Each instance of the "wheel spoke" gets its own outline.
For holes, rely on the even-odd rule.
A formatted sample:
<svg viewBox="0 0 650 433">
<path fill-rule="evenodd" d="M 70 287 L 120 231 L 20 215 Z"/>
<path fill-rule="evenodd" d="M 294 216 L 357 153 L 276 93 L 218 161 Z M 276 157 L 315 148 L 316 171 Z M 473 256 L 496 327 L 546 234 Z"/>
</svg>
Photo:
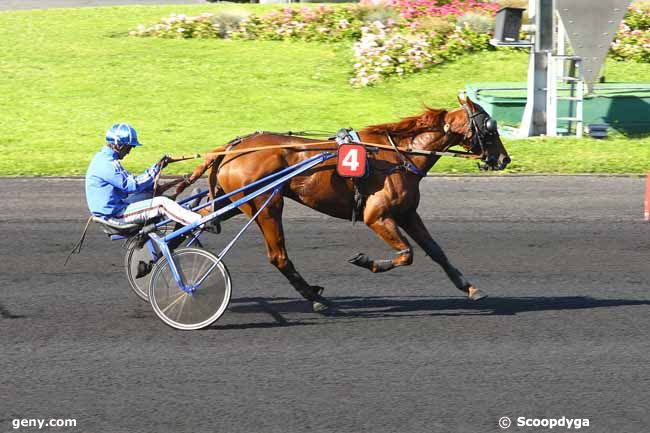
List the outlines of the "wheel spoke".
<svg viewBox="0 0 650 433">
<path fill-rule="evenodd" d="M 185 304 L 189 297 L 190 296 L 186 293 L 183 294 L 187 296 L 182 296 L 182 300 L 178 308 L 177 307 L 178 312 L 176 316 L 176 320 L 179 322 L 182 316 Z"/>
<path fill-rule="evenodd" d="M 188 296 L 188 294 L 184 292 L 179 296 L 172 302 L 167 305 L 162 311 L 164 313 L 169 310 L 169 309 L 175 305 L 180 301 Z"/>
</svg>

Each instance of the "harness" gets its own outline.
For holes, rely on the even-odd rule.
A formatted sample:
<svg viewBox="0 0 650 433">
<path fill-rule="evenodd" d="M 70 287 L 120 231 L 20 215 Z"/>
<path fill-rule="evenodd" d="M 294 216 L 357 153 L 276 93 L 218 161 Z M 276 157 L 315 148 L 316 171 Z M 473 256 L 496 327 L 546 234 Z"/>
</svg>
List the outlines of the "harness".
<svg viewBox="0 0 650 433">
<path fill-rule="evenodd" d="M 391 173 L 403 168 L 403 169 L 416 175 L 420 177 L 425 177 L 426 173 L 419 169 L 407 158 L 401 153 L 399 149 L 395 144 L 390 134 L 391 133 L 386 132 L 386 135 L 390 144 L 395 151 L 401 162 L 400 166 L 394 167 L 391 171 Z"/>
<path fill-rule="evenodd" d="M 426 172 L 418 168 L 405 154 L 425 156 L 429 157 L 436 156 L 444 156 L 477 159 L 481 156 L 466 152 L 449 150 L 445 151 L 431 151 L 408 148 L 404 149 L 397 146 L 389 132 L 385 132 L 390 146 L 384 144 L 363 142 L 356 131 L 351 128 L 343 128 L 333 135 L 325 131 L 289 131 L 285 132 L 257 131 L 247 135 L 237 137 L 228 142 L 224 151 L 214 152 L 171 158 L 168 162 L 176 162 L 205 157 L 246 153 L 267 149 L 296 148 L 303 148 L 300 150 L 313 146 L 321 146 L 331 144 L 334 140 L 338 145 L 347 144 L 355 144 L 366 146 L 369 153 L 376 152 L 380 149 L 392 150 L 398 155 L 399 163 L 390 170 L 388 174 L 394 173 L 400 170 L 413 174 L 421 178 L 426 176 Z M 238 144 L 250 137 L 262 134 L 272 134 L 303 137 L 328 137 L 326 141 L 263 146 L 241 149 L 232 149 Z M 353 224 L 362 216 L 366 200 L 368 196 L 362 192 L 370 170 L 366 170 L 366 176 L 362 178 L 351 178 L 354 190 L 352 220 Z M 475 128 L 475 117 L 481 113 L 472 115 L 465 105 L 471 123 L 466 133 L 466 137 L 470 130 Z M 439 132 L 448 133 L 448 124 L 445 129 Z M 478 144 L 484 149 L 481 140 Z M 474 134 L 473 141 L 478 135 Z M 183 180 L 189 184 L 188 180 Z"/>
<path fill-rule="evenodd" d="M 351 219 L 353 226 L 358 220 L 363 218 L 363 213 L 368 196 L 369 195 L 361 191 L 365 189 L 367 178 L 369 177 L 368 162 L 364 157 L 365 172 L 363 177 L 351 177 L 354 192 Z M 339 147 L 351 144 L 361 144 L 360 138 L 357 132 L 351 128 L 342 128 L 337 133 L 335 137 L 334 137 Z M 337 173 L 338 171 L 338 164 L 337 166 Z"/>
</svg>

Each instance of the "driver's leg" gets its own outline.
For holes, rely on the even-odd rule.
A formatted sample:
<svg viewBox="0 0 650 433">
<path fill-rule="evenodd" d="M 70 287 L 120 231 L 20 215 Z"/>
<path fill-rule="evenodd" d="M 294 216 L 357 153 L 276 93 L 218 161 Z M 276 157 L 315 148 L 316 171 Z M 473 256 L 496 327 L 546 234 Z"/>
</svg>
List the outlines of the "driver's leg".
<svg viewBox="0 0 650 433">
<path fill-rule="evenodd" d="M 163 196 L 159 196 L 151 199 L 138 201 L 129 205 L 120 216 L 116 218 L 126 223 L 145 223 L 150 220 L 159 216 L 164 215 L 178 223 L 185 225 L 193 223 L 202 218 L 202 216 L 185 208 L 169 198 Z"/>
</svg>

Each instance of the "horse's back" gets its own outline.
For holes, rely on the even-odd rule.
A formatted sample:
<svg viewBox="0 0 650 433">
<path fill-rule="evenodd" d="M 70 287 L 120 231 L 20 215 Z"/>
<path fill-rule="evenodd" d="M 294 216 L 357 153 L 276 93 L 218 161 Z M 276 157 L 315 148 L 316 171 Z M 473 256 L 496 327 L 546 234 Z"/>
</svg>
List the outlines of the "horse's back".
<svg viewBox="0 0 650 433">
<path fill-rule="evenodd" d="M 245 139 L 235 145 L 232 150 L 240 151 L 249 148 L 293 145 L 297 147 L 288 147 L 258 150 L 230 155 L 223 159 L 217 169 L 219 186 L 226 192 L 245 186 L 324 151 L 336 151 L 336 143 L 325 143 L 321 146 L 307 147 L 300 147 L 301 144 L 319 143 L 324 141 L 286 135 L 263 133 Z M 283 190 L 283 195 L 316 210 L 335 217 L 349 219 L 351 214 L 353 193 L 351 182 L 338 176 L 335 169 L 337 162 L 333 159 L 325 162 L 302 174 L 291 179 Z"/>
</svg>

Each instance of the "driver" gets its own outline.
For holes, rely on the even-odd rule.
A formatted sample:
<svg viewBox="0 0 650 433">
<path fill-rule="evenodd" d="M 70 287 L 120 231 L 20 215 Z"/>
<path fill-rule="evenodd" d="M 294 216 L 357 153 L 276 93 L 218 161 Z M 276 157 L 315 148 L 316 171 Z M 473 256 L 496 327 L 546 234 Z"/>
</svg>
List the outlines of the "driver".
<svg viewBox="0 0 650 433">
<path fill-rule="evenodd" d="M 163 215 L 181 224 L 187 225 L 199 220 L 203 216 L 185 208 L 174 201 L 164 196 L 153 197 L 153 189 L 155 177 L 166 166 L 168 161 L 166 156 L 149 168 L 142 174 L 136 177 L 127 172 L 122 166 L 120 161 L 127 156 L 134 147 L 140 146 L 135 129 L 129 124 L 119 123 L 110 127 L 106 133 L 106 145 L 93 157 L 86 174 L 86 198 L 89 210 L 93 215 L 102 217 L 118 224 L 129 224 L 133 223 L 142 224 L 153 218 Z"/>
</svg>

